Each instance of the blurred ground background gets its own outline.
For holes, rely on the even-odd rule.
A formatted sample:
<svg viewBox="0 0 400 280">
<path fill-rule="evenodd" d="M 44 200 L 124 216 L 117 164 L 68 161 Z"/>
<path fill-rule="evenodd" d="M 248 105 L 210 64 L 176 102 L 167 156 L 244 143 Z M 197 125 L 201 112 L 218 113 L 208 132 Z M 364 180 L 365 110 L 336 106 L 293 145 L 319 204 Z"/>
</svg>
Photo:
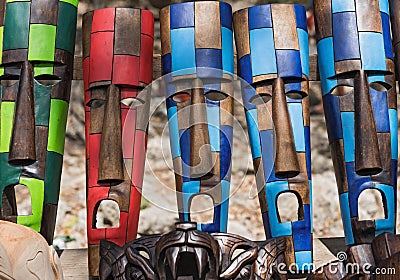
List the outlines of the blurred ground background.
<svg viewBox="0 0 400 280">
<path fill-rule="evenodd" d="M 81 81 L 74 81 L 70 106 L 61 189 L 61 194 L 58 212 L 55 244 L 61 248 L 78 248 L 87 247 L 86 230 L 85 162 L 84 131 L 83 88 Z M 166 108 L 162 98 L 153 97 L 152 102 L 153 113 L 150 121 L 148 146 L 141 215 L 139 229 L 140 235 L 168 232 L 177 220 L 176 201 L 174 193 L 174 176 L 171 168 L 172 164 L 169 148 Z M 343 230 L 341 222 L 337 190 L 328 142 L 322 107 L 319 103 L 319 83 L 311 83 L 312 107 L 311 125 L 312 143 L 313 199 L 314 235 L 318 237 L 343 236 Z M 256 240 L 265 239 L 258 200 L 255 196 L 256 191 L 254 174 L 245 126 L 243 109 L 237 104 L 235 112 L 236 120 L 234 138 L 231 194 L 228 231 Z M 155 53 L 160 51 L 158 12 L 160 8 L 169 4 L 184 1 L 133 0 L 129 1 L 81 0 L 79 6 L 79 13 L 76 54 L 81 55 L 81 22 L 82 14 L 93 9 L 108 7 L 138 7 L 152 10 L 156 20 L 155 37 Z M 375 194 L 366 194 L 365 200 L 361 205 L 362 216 L 377 217 L 383 211 L 379 197 Z M 112 205 L 104 208 L 98 217 L 99 223 L 108 226 L 116 224 L 118 215 Z M 229 0 L 235 10 L 269 2 L 256 0 Z M 283 219 L 292 217 L 295 206 L 290 199 L 283 199 L 283 206 L 279 213 Z M 315 42 L 311 36 L 310 45 L 310 54 L 316 53 Z M 195 215 L 199 219 L 208 219 L 207 212 L 203 215 Z M 310 7 L 309 1 L 296 1 Z M 273 2 L 289 2 L 287 1 L 268 1 Z"/>
</svg>

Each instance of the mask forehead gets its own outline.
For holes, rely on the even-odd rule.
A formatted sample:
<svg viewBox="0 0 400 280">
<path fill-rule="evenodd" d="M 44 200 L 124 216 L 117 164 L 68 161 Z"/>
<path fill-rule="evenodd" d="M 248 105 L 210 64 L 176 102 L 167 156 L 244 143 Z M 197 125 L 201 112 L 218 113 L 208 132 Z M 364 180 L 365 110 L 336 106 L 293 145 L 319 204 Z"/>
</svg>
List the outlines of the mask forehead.
<svg viewBox="0 0 400 280">
<path fill-rule="evenodd" d="M 389 13 L 388 2 L 376 0 L 358 1 L 348 0 L 341 1 L 333 0 L 327 1 L 316 1 L 315 6 L 316 16 L 316 20 L 318 56 L 323 93 L 329 93 L 337 84 L 336 76 L 344 73 L 362 70 L 381 73 L 380 77 L 373 80 L 384 82 L 383 74 L 394 74 L 394 69 L 393 54 L 390 30 Z"/>
<path fill-rule="evenodd" d="M 26 60 L 30 61 L 45 62 L 53 63 L 72 64 L 73 54 L 75 46 L 75 33 L 76 25 L 78 0 L 40 0 L 36 1 L 2 1 L 6 2 L 0 11 L 1 24 L 2 63 L 5 64 L 24 61 Z M 47 69 L 48 74 L 53 74 L 53 69 Z"/>
<path fill-rule="evenodd" d="M 154 15 L 149 11 L 137 9 L 121 8 L 108 8 L 90 12 L 84 15 L 83 34 L 83 45 L 84 67 L 88 67 L 87 72 L 87 81 L 85 84 L 85 90 L 94 86 L 114 84 L 121 86 L 139 87 L 143 88 L 152 82 L 152 55 L 154 35 Z"/>
<path fill-rule="evenodd" d="M 163 74 L 172 73 L 172 79 L 205 78 L 225 78 L 230 80 L 234 72 L 233 55 L 232 14 L 232 9 L 229 4 L 222 2 L 207 2 L 190 2 L 172 5 L 164 8 L 160 11 L 161 30 Z"/>
<path fill-rule="evenodd" d="M 240 35 L 236 36 L 236 42 L 238 54 L 238 64 L 240 75 L 246 82 L 250 84 L 279 77 L 282 78 L 300 78 L 308 79 L 309 74 L 308 57 L 308 41 L 307 26 L 305 12 L 305 8 L 300 5 L 264 5 L 253 7 L 236 12 L 234 16 L 235 28 L 235 32 Z"/>
</svg>

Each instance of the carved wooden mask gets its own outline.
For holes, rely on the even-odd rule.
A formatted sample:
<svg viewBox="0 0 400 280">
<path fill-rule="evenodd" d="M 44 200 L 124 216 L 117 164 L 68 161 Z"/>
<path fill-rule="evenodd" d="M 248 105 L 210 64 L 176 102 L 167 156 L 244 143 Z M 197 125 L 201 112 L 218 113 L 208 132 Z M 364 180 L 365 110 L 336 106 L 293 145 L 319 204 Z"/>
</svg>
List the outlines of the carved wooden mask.
<svg viewBox="0 0 400 280">
<path fill-rule="evenodd" d="M 5 221 L 0 221 L 0 280 L 26 279 L 63 280 L 63 275 L 61 262 L 56 252 L 53 247 L 48 245 L 45 239 L 37 232 L 27 227 Z"/>
<path fill-rule="evenodd" d="M 0 191 L 3 198 L 0 202 L 2 219 L 4 219 L 28 226 L 42 234 L 51 245 L 53 238 L 59 193 L 64 147 L 65 133 L 71 84 L 78 0 L 63 0 L 9 1 L 1 0 L 0 5 L 0 26 L 2 55 L 0 59 L 1 98 L 0 119 Z M 17 184 L 28 187 L 31 196 L 32 214 L 28 216 L 18 216 L 14 188 Z"/>
<path fill-rule="evenodd" d="M 388 0 L 349 0 L 335 1 L 318 0 L 314 2 L 315 8 L 320 72 L 324 107 L 329 139 L 339 192 L 341 211 L 347 244 L 359 244 L 371 242 L 374 237 L 384 232 L 395 232 L 396 205 L 396 175 L 398 154 L 397 117 L 397 100 L 394 79 L 394 65 L 390 32 Z M 358 205 L 359 196 L 365 189 L 375 189 L 381 193 L 385 212 L 385 219 L 360 221 Z"/>
<path fill-rule="evenodd" d="M 150 91 L 143 88 L 152 82 L 152 69 L 154 30 L 154 17 L 150 11 L 126 8 L 106 8 L 84 14 L 83 25 L 83 42 L 84 56 L 83 63 L 85 96 L 86 130 L 87 184 L 87 227 L 89 247 L 89 272 L 91 276 L 98 276 L 99 254 L 99 247 L 100 241 L 105 239 L 116 243 L 122 246 L 127 242 L 136 238 L 139 216 L 146 150 L 150 100 Z M 120 212 L 119 228 L 96 228 L 96 216 L 100 203 L 105 200 L 113 200 L 118 204 Z"/>
<path fill-rule="evenodd" d="M 243 97 L 258 190 L 265 231 L 267 238 L 285 236 L 289 250 L 287 254 L 289 264 L 294 263 L 300 266 L 312 263 L 312 254 L 311 199 L 310 195 L 311 179 L 310 125 L 308 87 L 308 38 L 305 7 L 298 5 L 278 5 L 257 6 L 241 10 L 234 14 L 235 37 L 238 55 L 239 75 L 249 84 L 242 86 Z M 297 199 L 299 205 L 289 205 L 285 207 L 295 207 L 298 214 L 298 220 L 281 222 L 278 207 L 278 197 L 286 193 L 293 193 Z"/>
<path fill-rule="evenodd" d="M 171 150 L 173 159 L 180 217 L 181 221 L 190 221 L 190 212 L 192 199 L 197 196 L 208 196 L 212 198 L 214 206 L 214 217 L 212 223 L 198 225 L 201 230 L 209 232 L 225 232 L 227 228 L 229 195 L 231 172 L 231 155 L 233 127 L 233 95 L 232 78 L 234 70 L 233 55 L 232 16 L 231 6 L 227 3 L 215 1 L 201 1 L 176 4 L 166 7 L 160 11 L 162 50 L 162 67 L 167 90 L 166 99 L 168 113 Z"/>
<path fill-rule="evenodd" d="M 184 279 L 196 279 L 200 280 L 213 279 L 239 279 L 244 280 L 257 279 L 262 280 L 272 279 L 287 280 L 287 273 L 279 273 L 277 266 L 282 267 L 285 261 L 286 242 L 284 237 L 258 242 L 254 242 L 238 235 L 223 233 L 216 233 L 210 234 L 198 231 L 196 223 L 177 223 L 175 230 L 161 236 L 155 235 L 143 237 L 130 242 L 122 247 L 106 240 L 102 241 L 100 246 L 101 262 L 100 267 L 101 271 L 100 276 L 101 280 L 121 278 L 129 280 L 134 279 L 169 279 L 173 280 Z"/>
</svg>

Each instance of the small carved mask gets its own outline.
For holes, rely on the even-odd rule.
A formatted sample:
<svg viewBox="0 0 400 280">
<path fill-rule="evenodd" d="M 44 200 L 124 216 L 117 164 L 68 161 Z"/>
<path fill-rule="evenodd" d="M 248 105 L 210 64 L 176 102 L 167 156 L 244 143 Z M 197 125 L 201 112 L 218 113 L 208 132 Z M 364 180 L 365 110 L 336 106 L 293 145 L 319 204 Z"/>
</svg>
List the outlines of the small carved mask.
<svg viewBox="0 0 400 280">
<path fill-rule="evenodd" d="M 106 239 L 114 242 L 122 246 L 127 242 L 136 238 L 141 200 L 141 190 L 143 181 L 150 102 L 150 90 L 144 89 L 152 80 L 152 70 L 154 26 L 154 18 L 152 13 L 145 10 L 125 8 L 106 8 L 84 14 L 83 25 L 83 42 L 84 56 L 83 60 L 86 122 L 87 191 L 87 225 L 89 249 L 89 271 L 91 276 L 98 276 L 99 254 L 98 248 L 101 240 Z M 107 200 L 111 200 L 117 202 L 119 209 L 119 228 L 97 228 L 96 215 L 101 202 Z"/>
<path fill-rule="evenodd" d="M 293 248 L 292 254 L 287 254 L 287 263 L 295 263 L 299 266 L 312 263 L 311 206 L 310 192 L 311 180 L 310 125 L 308 87 L 308 37 L 305 7 L 298 5 L 284 5 L 278 4 L 257 6 L 241 10 L 234 14 L 235 35 L 238 57 L 239 75 L 242 79 L 242 93 L 247 123 L 261 209 L 267 238 L 286 237 L 288 246 Z M 278 207 L 278 197 L 287 193 L 293 193 L 298 201 L 297 205 L 286 205 L 293 208 L 298 215 L 298 220 L 281 222 Z"/>
<path fill-rule="evenodd" d="M 396 201 L 397 139 L 397 100 L 394 79 L 394 65 L 390 29 L 388 1 L 369 0 L 365 1 L 355 0 L 331 1 L 319 0 L 314 2 L 316 20 L 320 73 L 324 107 L 329 139 L 339 192 L 341 211 L 347 245 L 369 243 L 377 235 L 384 232 L 395 232 Z M 385 211 L 385 219 L 359 221 L 359 195 L 366 189 L 373 189 L 380 192 Z"/>
<path fill-rule="evenodd" d="M 190 221 L 190 212 L 192 199 L 197 196 L 209 196 L 213 201 L 214 214 L 212 223 L 198 225 L 201 230 L 209 232 L 225 232 L 227 228 L 229 191 L 230 187 L 233 126 L 233 91 L 232 82 L 234 62 L 233 58 L 232 15 L 231 6 L 227 3 L 215 1 L 189 2 L 168 6 L 160 11 L 162 47 L 162 66 L 166 91 L 166 101 L 168 112 L 171 149 L 174 167 L 178 200 L 178 205 L 181 221 Z"/>
<path fill-rule="evenodd" d="M 40 232 L 51 245 L 53 238 L 59 193 L 64 147 L 65 133 L 71 84 L 78 0 L 68 0 L 8 1 L 2 0 L 0 4 L 1 55 L 0 60 L 1 97 L 0 120 L 0 191 L 3 197 L 0 202 L 2 218 L 28 226 Z M 17 216 L 14 187 L 21 184 L 29 189 L 33 214 L 27 216 Z"/>
<path fill-rule="evenodd" d="M 177 223 L 175 230 L 161 236 L 155 235 L 140 238 L 130 242 L 121 247 L 111 242 L 105 240 L 101 241 L 100 250 L 101 257 L 100 268 L 101 272 L 100 279 L 104 280 L 120 278 L 127 279 L 144 279 L 148 280 L 163 279 L 196 279 L 200 280 L 213 279 L 240 279 L 244 280 L 257 279 L 272 279 L 287 280 L 287 273 L 280 273 L 278 268 L 284 263 L 286 244 L 284 237 L 264 241 L 256 243 L 238 235 L 223 233 L 216 233 L 210 234 L 198 231 L 196 223 Z"/>
<path fill-rule="evenodd" d="M 0 221 L 0 280 L 29 279 L 54 280 L 60 280 L 64 279 L 60 260 L 56 252 L 53 247 L 48 245 L 46 241 L 41 235 L 30 228 L 5 221 Z"/>
</svg>

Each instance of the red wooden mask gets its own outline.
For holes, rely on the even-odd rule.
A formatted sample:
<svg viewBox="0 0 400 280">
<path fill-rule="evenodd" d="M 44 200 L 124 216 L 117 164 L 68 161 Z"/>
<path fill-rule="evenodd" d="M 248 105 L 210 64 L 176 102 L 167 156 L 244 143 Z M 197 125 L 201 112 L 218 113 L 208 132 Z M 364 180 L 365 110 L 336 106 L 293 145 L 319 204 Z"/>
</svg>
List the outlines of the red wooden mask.
<svg viewBox="0 0 400 280">
<path fill-rule="evenodd" d="M 145 10 L 126 8 L 106 8 L 84 14 L 83 25 L 83 42 L 84 56 L 83 60 L 85 99 L 86 129 L 87 185 L 87 226 L 89 249 L 89 275 L 98 277 L 98 267 L 99 259 L 98 248 L 101 240 L 106 239 L 122 246 L 126 243 L 136 238 L 140 207 L 146 149 L 150 99 L 150 93 L 147 89 L 143 90 L 152 80 L 152 71 L 154 20 L 152 13 Z M 105 200 L 111 200 L 117 202 L 120 212 L 119 228 L 97 228 L 96 216 L 100 203 Z"/>
</svg>

